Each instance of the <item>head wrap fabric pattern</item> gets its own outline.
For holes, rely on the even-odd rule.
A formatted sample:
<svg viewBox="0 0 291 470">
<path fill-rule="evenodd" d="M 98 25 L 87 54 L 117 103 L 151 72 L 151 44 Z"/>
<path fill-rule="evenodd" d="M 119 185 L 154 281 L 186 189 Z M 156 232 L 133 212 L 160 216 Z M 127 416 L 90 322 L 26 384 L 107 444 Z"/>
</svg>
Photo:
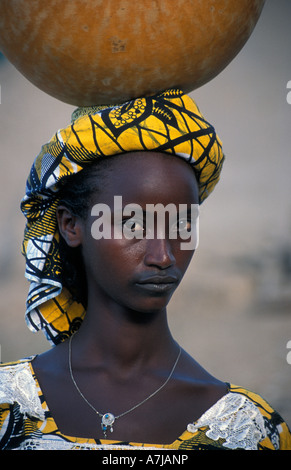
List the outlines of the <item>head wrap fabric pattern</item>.
<svg viewBox="0 0 291 470">
<path fill-rule="evenodd" d="M 31 282 L 27 300 L 26 320 L 29 328 L 33 331 L 43 330 L 50 341 L 56 344 L 70 336 L 79 326 L 86 312 L 82 305 L 74 300 L 70 292 L 62 287 L 61 278 L 62 269 L 59 253 L 59 236 L 56 217 L 56 210 L 59 202 L 58 189 L 66 177 L 80 171 L 86 166 L 100 158 L 135 151 L 157 151 L 184 158 L 193 168 L 198 182 L 200 203 L 209 195 L 218 181 L 224 157 L 220 140 L 217 136 L 214 128 L 204 118 L 191 98 L 179 90 L 173 89 L 154 96 L 132 100 L 122 105 L 88 110 L 69 126 L 58 131 L 53 137 L 50 142 L 43 146 L 32 167 L 26 186 L 26 194 L 21 203 L 21 208 L 27 219 L 23 244 L 23 253 L 26 258 L 26 277 Z"/>
</svg>

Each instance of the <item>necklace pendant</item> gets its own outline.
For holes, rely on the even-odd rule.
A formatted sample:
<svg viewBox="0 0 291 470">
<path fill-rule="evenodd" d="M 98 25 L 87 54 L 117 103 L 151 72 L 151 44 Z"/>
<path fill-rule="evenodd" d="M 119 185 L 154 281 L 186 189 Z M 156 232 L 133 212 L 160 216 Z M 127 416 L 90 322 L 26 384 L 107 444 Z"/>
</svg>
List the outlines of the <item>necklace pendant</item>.
<svg viewBox="0 0 291 470">
<path fill-rule="evenodd" d="M 113 433 L 113 426 L 112 426 L 115 421 L 115 416 L 111 413 L 105 413 L 102 417 L 101 423 L 101 427 L 105 438 L 107 437 L 107 430 L 109 427 L 111 433 L 112 431 Z"/>
</svg>

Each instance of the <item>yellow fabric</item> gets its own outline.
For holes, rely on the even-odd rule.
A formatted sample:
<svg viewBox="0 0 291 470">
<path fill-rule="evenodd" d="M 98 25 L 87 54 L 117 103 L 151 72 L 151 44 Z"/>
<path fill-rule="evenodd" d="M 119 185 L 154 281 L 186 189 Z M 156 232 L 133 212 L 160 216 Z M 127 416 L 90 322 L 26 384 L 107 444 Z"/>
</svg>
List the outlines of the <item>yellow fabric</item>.
<svg viewBox="0 0 291 470">
<path fill-rule="evenodd" d="M 77 173 L 97 159 L 134 151 L 158 151 L 185 159 L 193 167 L 199 186 L 200 204 L 212 192 L 219 179 L 224 157 L 221 144 L 213 126 L 207 122 L 192 99 L 179 90 L 169 90 L 158 95 L 133 100 L 119 106 L 100 109 L 88 109 L 69 126 L 58 131 L 53 137 L 50 142 L 43 146 L 32 167 L 27 183 L 26 194 L 21 203 L 21 208 L 27 219 L 23 247 L 23 252 L 26 258 L 26 276 L 31 283 L 27 304 L 26 319 L 29 326 L 34 332 L 42 328 L 53 343 L 57 343 L 70 336 L 82 319 L 85 313 L 83 308 L 72 300 L 70 292 L 62 292 L 61 276 L 62 268 L 59 256 L 59 237 L 57 228 L 56 213 L 60 183 L 68 176 Z"/>
</svg>

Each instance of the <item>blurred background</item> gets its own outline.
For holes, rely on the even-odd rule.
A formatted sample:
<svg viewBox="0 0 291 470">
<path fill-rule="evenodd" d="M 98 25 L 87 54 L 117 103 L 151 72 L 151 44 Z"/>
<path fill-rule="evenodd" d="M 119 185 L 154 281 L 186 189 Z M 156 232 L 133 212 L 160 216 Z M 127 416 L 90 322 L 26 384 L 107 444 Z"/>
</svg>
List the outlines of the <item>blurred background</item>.
<svg viewBox="0 0 291 470">
<path fill-rule="evenodd" d="M 291 365 L 287 360 L 291 337 L 291 105 L 287 103 L 288 83 L 291 79 L 291 4 L 289 0 L 267 0 L 263 12 L 251 37 L 233 62 L 216 78 L 191 94 L 208 120 L 214 124 L 219 135 L 223 141 L 226 160 L 221 180 L 214 193 L 203 205 L 200 223 L 200 244 L 185 278 L 169 306 L 169 321 L 174 335 L 191 355 L 216 377 L 250 389 L 263 395 L 291 426 Z M 1 101 L 0 108 L 0 297 L 0 342 L 2 363 L 45 351 L 50 346 L 41 333 L 33 334 L 27 329 L 24 319 L 25 301 L 29 285 L 24 277 L 24 259 L 20 252 L 25 221 L 19 209 L 30 167 L 42 144 L 48 141 L 57 129 L 69 123 L 73 107 L 62 103 L 40 91 L 28 82 L 8 61 L 1 57 L 0 64 Z"/>
</svg>

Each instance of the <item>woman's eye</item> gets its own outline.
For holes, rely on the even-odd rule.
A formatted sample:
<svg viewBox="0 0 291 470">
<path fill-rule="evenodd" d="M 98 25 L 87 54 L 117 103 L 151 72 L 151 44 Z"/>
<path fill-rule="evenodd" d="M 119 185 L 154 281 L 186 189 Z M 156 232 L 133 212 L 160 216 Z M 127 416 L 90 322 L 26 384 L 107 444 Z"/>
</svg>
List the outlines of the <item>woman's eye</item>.
<svg viewBox="0 0 291 470">
<path fill-rule="evenodd" d="M 172 227 L 172 231 L 179 232 L 177 233 L 186 232 L 191 232 L 192 226 L 191 220 L 187 219 L 179 219 Z"/>
<path fill-rule="evenodd" d="M 123 227 L 124 231 L 128 231 L 133 233 L 138 232 L 142 232 L 145 230 L 143 221 L 141 221 L 135 220 L 131 218 L 123 221 Z"/>
</svg>

